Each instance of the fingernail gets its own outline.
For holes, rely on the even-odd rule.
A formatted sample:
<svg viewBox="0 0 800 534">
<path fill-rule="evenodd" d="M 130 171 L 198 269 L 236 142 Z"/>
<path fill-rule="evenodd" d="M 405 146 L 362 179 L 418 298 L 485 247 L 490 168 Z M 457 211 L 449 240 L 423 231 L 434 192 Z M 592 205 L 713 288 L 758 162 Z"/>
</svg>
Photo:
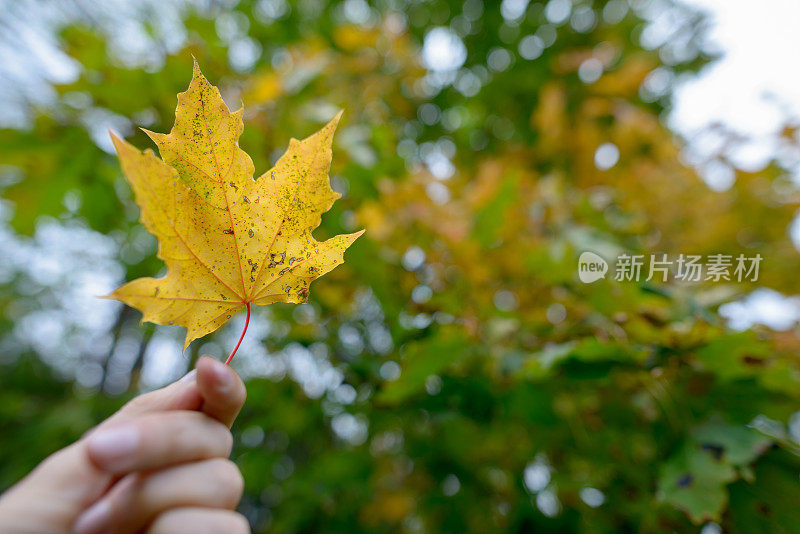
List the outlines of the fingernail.
<svg viewBox="0 0 800 534">
<path fill-rule="evenodd" d="M 89 439 L 88 448 L 94 460 L 99 463 L 106 469 L 120 471 L 132 464 L 134 454 L 139 447 L 140 437 L 138 430 L 130 425 L 121 425 L 116 427 L 96 431 Z"/>
<path fill-rule="evenodd" d="M 181 383 L 187 382 L 191 382 L 195 381 L 196 373 L 196 369 L 193 369 L 183 376 L 179 381 Z"/>
<path fill-rule="evenodd" d="M 110 503 L 106 500 L 102 500 L 89 508 L 81 514 L 74 524 L 73 529 L 74 534 L 95 534 L 103 532 L 109 521 L 111 513 Z"/>
<path fill-rule="evenodd" d="M 216 379 L 215 389 L 221 392 L 227 392 L 231 388 L 233 383 L 232 372 L 228 366 L 218 360 L 213 359 L 212 371 Z"/>
</svg>

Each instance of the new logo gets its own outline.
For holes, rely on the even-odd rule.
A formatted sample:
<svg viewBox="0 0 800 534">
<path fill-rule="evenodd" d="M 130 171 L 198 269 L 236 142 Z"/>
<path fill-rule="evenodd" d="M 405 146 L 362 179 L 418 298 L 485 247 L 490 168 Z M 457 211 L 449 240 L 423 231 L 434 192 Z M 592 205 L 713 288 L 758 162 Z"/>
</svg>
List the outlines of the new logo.
<svg viewBox="0 0 800 534">
<path fill-rule="evenodd" d="M 584 251 L 580 256 L 578 262 L 578 276 L 582 283 L 590 284 L 604 277 L 608 271 L 608 263 L 596 253 L 588 251 Z"/>
</svg>

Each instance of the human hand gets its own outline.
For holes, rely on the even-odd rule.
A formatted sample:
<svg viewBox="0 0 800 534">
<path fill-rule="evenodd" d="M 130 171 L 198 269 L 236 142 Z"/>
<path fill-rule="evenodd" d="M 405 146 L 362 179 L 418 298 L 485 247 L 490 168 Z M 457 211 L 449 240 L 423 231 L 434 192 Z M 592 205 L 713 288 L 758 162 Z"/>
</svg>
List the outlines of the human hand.
<svg viewBox="0 0 800 534">
<path fill-rule="evenodd" d="M 143 531 L 149 534 L 174 533 L 246 533 L 250 530 L 245 519 L 233 511 L 242 495 L 243 481 L 237 467 L 228 458 L 232 445 L 230 426 L 243 405 L 246 394 L 244 384 L 233 370 L 213 358 L 204 357 L 199 360 L 195 371 L 167 387 L 135 398 L 77 442 L 51 455 L 23 480 L 0 496 L 0 532 L 27 533 L 123 534 Z"/>
</svg>

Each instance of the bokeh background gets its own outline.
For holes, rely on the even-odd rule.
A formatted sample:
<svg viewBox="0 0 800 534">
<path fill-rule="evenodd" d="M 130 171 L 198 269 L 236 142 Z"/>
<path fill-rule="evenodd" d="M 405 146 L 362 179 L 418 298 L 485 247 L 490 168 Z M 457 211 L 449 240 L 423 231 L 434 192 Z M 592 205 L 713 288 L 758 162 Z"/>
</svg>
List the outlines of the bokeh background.
<svg viewBox="0 0 800 534">
<path fill-rule="evenodd" d="M 142 149 L 152 145 L 137 127 L 168 132 L 174 119 L 175 95 L 189 85 L 192 54 L 233 110 L 244 105 L 245 130 L 241 143 L 262 172 L 281 155 L 291 137 L 309 136 L 339 109 L 346 111 L 335 140 L 331 183 L 344 196 L 324 218 L 317 238 L 366 227 L 367 233 L 346 254 L 346 264 L 313 285 L 309 304 L 255 307 L 251 327 L 232 365 L 248 380 L 249 400 L 235 427 L 234 458 L 244 472 L 247 490 L 241 506 L 256 532 L 800 532 L 800 384 L 797 227 L 800 93 L 791 62 L 799 10 L 791 1 L 549 0 L 396 0 L 62 1 L 4 0 L 0 13 L 0 491 L 13 483 L 49 453 L 73 440 L 132 396 L 180 377 L 200 354 L 227 355 L 243 325 L 242 315 L 181 353 L 182 328 L 140 324 L 140 312 L 98 298 L 124 281 L 161 272 L 154 238 L 144 231 L 106 132 L 112 127 Z M 757 283 L 578 282 L 575 262 L 583 249 L 605 254 L 762 254 Z"/>
</svg>

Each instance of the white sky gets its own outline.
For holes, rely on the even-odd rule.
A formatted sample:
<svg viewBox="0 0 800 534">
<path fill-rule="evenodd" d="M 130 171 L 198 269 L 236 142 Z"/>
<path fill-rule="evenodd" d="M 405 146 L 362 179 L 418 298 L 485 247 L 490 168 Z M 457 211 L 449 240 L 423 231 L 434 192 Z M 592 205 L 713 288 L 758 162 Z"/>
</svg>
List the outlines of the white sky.
<svg viewBox="0 0 800 534">
<path fill-rule="evenodd" d="M 706 137 L 695 135 L 711 124 L 718 123 L 751 139 L 726 154 L 738 167 L 753 170 L 761 168 L 781 150 L 775 142 L 775 133 L 780 129 L 787 117 L 800 117 L 800 75 L 797 71 L 796 53 L 800 48 L 800 0 L 687 0 L 688 4 L 704 8 L 711 16 L 710 39 L 723 54 L 720 59 L 702 71 L 700 75 L 680 84 L 675 92 L 674 109 L 669 119 L 670 126 L 688 139 L 691 148 L 701 155 L 717 148 Z M 787 329 L 800 318 L 800 300 L 767 290 L 758 290 L 741 302 L 724 305 L 719 312 L 728 319 L 733 328 L 744 329 L 755 323 L 766 324 L 777 329 Z M 781 158 L 785 165 L 797 169 L 797 161 Z"/>
<path fill-rule="evenodd" d="M 670 118 L 670 125 L 691 140 L 692 134 L 709 125 L 718 122 L 742 134 L 753 137 L 755 142 L 739 147 L 731 156 L 737 166 L 751 170 L 761 168 L 776 151 L 776 145 L 767 138 L 779 129 L 787 115 L 800 116 L 800 75 L 797 71 L 796 53 L 800 48 L 800 0 L 686 0 L 688 4 L 700 7 L 711 14 L 710 40 L 724 53 L 722 58 L 701 72 L 700 76 L 679 85 L 675 97 L 675 108 Z"/>
</svg>

